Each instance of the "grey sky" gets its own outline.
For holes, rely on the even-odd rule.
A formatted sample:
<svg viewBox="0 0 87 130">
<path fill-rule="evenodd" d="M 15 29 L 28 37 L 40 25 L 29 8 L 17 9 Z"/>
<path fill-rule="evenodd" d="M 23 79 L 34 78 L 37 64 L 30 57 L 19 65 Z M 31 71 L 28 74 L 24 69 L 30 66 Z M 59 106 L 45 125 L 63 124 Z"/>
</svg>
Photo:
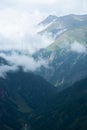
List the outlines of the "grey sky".
<svg viewBox="0 0 87 130">
<path fill-rule="evenodd" d="M 41 37 L 39 37 L 37 38 L 37 35 L 35 33 L 37 32 L 35 26 L 36 25 L 42 20 L 46 17 L 51 14 L 58 15 L 56 16 L 64 15 L 72 13 L 79 14 L 86 14 L 87 12 L 87 0 L 42 0 L 44 1 L 40 0 L 4 0 L 0 2 L 0 43 L 3 43 L 0 45 L 0 49 L 9 47 L 10 48 L 23 48 L 21 47 L 27 48 L 27 47 L 24 47 L 24 45 L 28 45 L 28 47 L 29 48 L 35 47 L 34 48 L 48 44 L 49 46 L 49 42 L 47 38 L 46 38 L 45 42 Z M 38 41 L 42 41 L 36 44 L 36 37 Z M 31 43 L 31 39 L 33 39 L 33 43 Z M 45 44 L 40 44 L 41 42 Z M 7 45 L 8 43 L 8 47 Z"/>
<path fill-rule="evenodd" d="M 47 65 L 47 63 L 41 59 L 38 63 L 31 57 L 25 55 L 26 53 L 30 53 L 29 54 L 41 48 L 42 48 L 46 47 L 52 43 L 52 39 L 48 36 L 47 35 L 43 37 L 44 36 L 38 36 L 37 33 L 37 29 L 35 25 L 36 25 L 42 20 L 46 17 L 51 14 L 59 16 L 69 14 L 86 14 L 87 12 L 87 0 L 1 0 L 0 3 L 0 50 L 13 50 L 13 53 L 15 49 L 17 49 L 22 51 L 25 53 L 20 57 L 19 55 L 12 53 L 11 57 L 10 55 L 9 58 L 7 55 L 5 58 L 13 63 L 13 61 L 15 62 L 16 60 L 16 64 L 14 63 L 14 66 L 11 67 L 7 66 L 0 66 L 0 69 L 2 73 L 0 73 L 0 76 L 5 72 L 18 69 L 17 68 L 17 66 L 21 65 L 26 68 L 24 69 L 33 70 L 41 66 L 42 65 Z M 75 43 L 73 47 L 72 45 L 72 50 L 75 51 L 76 51 L 76 47 L 80 49 L 82 51 L 84 51 L 84 48 Z"/>
<path fill-rule="evenodd" d="M 32 12 L 36 11 L 44 13 L 51 14 L 63 15 L 71 13 L 82 14 L 87 13 L 87 0 L 42 0 L 44 1 L 40 0 L 4 0 L 1 2 L 0 3 L 1 8 L 13 8 L 18 9 L 23 11 L 24 10 L 28 10 L 26 11 Z"/>
</svg>

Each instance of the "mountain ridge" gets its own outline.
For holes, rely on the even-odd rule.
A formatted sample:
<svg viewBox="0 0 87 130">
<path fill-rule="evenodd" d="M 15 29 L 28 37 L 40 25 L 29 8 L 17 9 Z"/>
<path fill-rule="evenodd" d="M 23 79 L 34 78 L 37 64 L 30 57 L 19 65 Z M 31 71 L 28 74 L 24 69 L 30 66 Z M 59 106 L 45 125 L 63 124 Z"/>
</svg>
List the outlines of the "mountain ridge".
<svg viewBox="0 0 87 130">
<path fill-rule="evenodd" d="M 53 37 L 56 35 L 54 34 L 58 35 L 56 34 L 62 30 L 67 29 L 68 29 L 68 30 L 73 28 L 77 28 L 85 25 L 87 26 L 87 14 L 81 15 L 77 15 L 71 14 L 69 15 L 57 17 L 57 18 L 54 22 L 52 19 L 51 23 L 52 21 L 51 25 L 50 25 L 46 28 L 40 32 L 40 34 L 44 34 L 45 32 L 52 33 Z M 49 17 L 48 15 L 47 20 Z"/>
<path fill-rule="evenodd" d="M 60 17 L 50 25 L 44 30 L 38 34 L 43 35 L 44 35 L 45 32 L 50 33 L 51 33 L 54 40 L 54 42 L 50 44 L 51 45 L 46 48 L 41 50 L 35 53 L 34 57 L 37 59 L 39 58 L 37 57 L 41 57 L 49 62 L 48 64 L 49 68 L 44 68 L 40 70 L 37 70 L 36 74 L 37 73 L 44 77 L 44 78 L 55 86 L 62 88 L 60 87 L 63 86 L 69 86 L 75 82 L 86 77 L 87 75 L 86 61 L 87 55 L 87 14 L 81 15 L 77 15 L 71 14 L 69 15 Z M 50 76 L 49 73 L 49 72 L 51 72 Z"/>
<path fill-rule="evenodd" d="M 77 128 L 80 130 L 86 130 L 87 126 L 86 122 L 87 120 L 87 110 L 86 112 L 87 104 L 86 100 L 87 98 L 87 78 L 83 79 L 84 80 L 79 81 L 69 88 L 66 89 L 61 92 L 56 92 L 57 88 L 55 88 L 48 83 L 39 76 L 35 75 L 31 73 L 25 73 L 20 70 L 21 71 L 19 71 L 15 73 L 10 73 L 6 74 L 8 75 L 6 79 L 1 79 L 0 77 L 0 112 L 1 110 L 0 117 L 0 129 L 5 130 L 11 130 L 9 129 L 15 130 L 19 129 L 20 130 L 24 130 L 25 126 L 29 129 L 34 130 L 52 130 L 55 128 L 55 130 L 61 129 L 60 130 L 66 129 L 69 130 L 76 130 Z"/>
</svg>

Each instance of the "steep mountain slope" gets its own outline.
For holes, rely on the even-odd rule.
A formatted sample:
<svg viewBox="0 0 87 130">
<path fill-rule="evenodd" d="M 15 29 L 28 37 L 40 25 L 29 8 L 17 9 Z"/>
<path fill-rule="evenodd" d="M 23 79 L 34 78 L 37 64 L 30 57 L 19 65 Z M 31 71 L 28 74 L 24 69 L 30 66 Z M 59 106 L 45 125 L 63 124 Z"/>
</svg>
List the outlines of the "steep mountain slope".
<svg viewBox="0 0 87 130">
<path fill-rule="evenodd" d="M 37 57 L 42 57 L 46 60 L 49 61 L 48 68 L 41 68 L 41 70 L 38 70 L 37 73 L 38 73 L 42 76 L 48 81 L 58 87 L 59 85 L 61 90 L 62 89 L 65 87 L 72 86 L 70 85 L 74 83 L 78 80 L 85 78 L 87 75 L 87 60 L 86 62 L 87 56 L 87 15 L 75 15 L 71 14 L 66 16 L 58 17 L 51 25 L 41 32 L 39 33 L 43 34 L 46 32 L 51 33 L 55 37 L 54 40 L 54 41 L 48 48 L 40 50 L 39 52 L 35 53 L 34 57 L 37 59 L 39 58 Z M 49 76 L 49 72 L 51 72 L 50 74 Z M 57 31 L 54 31 L 55 30 Z"/>
<path fill-rule="evenodd" d="M 53 15 L 49 15 L 45 20 L 38 24 L 40 25 L 44 25 L 44 26 L 55 21 L 58 17 Z"/>
<path fill-rule="evenodd" d="M 35 117 L 36 113 L 40 113 L 44 111 L 45 111 L 47 104 L 49 107 L 50 102 L 51 102 L 54 95 L 56 93 L 55 88 L 48 83 L 42 78 L 40 76 L 34 75 L 31 73 L 25 73 L 21 70 L 18 72 L 12 73 L 8 73 L 6 79 L 4 79 L 0 78 L 0 129 L 3 130 L 21 130 L 27 124 L 29 125 L 26 127 L 30 127 L 31 123 L 31 119 Z"/>
<path fill-rule="evenodd" d="M 54 43 L 49 46 L 48 49 L 52 51 L 55 51 L 59 45 L 60 46 L 62 44 L 67 44 L 65 43 L 70 44 L 71 44 L 75 42 L 77 42 L 81 44 L 86 45 L 87 43 L 87 26 L 82 27 L 76 28 L 75 28 L 65 31 L 67 32 L 63 32 L 63 34 L 62 34 L 55 39 Z"/>
<path fill-rule="evenodd" d="M 58 89 L 50 84 L 41 77 L 30 72 L 23 72 L 22 68 L 15 72 L 8 72 L 5 78 L 0 78 L 0 130 L 57 130 L 86 130 L 87 128 L 87 71 L 87 53 L 86 48 L 87 40 L 86 36 L 87 34 L 87 30 L 86 23 L 87 15 L 80 16 L 76 15 L 70 15 L 58 18 L 53 16 L 48 21 L 49 17 L 43 23 L 44 25 L 51 23 L 51 24 L 47 29 L 42 32 L 41 31 L 42 35 L 45 31 L 51 32 L 55 40 L 53 44 L 47 48 L 39 51 L 32 56 L 37 60 L 41 57 L 49 62 L 47 68 L 42 67 L 35 72 L 43 76 L 47 80 L 54 85 L 58 87 Z M 10 64 L 1 57 L 0 60 L 0 65 L 8 65 Z M 63 90 L 60 93 L 59 90 Z"/>
<path fill-rule="evenodd" d="M 0 57 L 0 65 L 9 65 L 9 64 L 4 58 Z"/>
<path fill-rule="evenodd" d="M 55 100 L 54 104 L 52 104 L 51 108 L 48 113 L 46 113 L 39 119 L 35 122 L 36 124 L 36 127 L 35 125 L 35 124 L 34 124 L 35 130 L 54 130 L 52 129 L 57 130 L 86 130 L 87 128 L 87 99 L 86 101 L 87 97 L 87 79 L 83 79 L 85 80 L 82 80 L 74 84 L 74 85 L 67 89 L 59 93 L 56 99 Z"/>
<path fill-rule="evenodd" d="M 0 129 L 3 130 L 23 130 L 27 129 L 32 130 L 59 130 L 65 130 L 63 129 L 72 130 L 78 130 L 76 129 L 82 130 L 86 130 L 87 128 L 87 100 L 86 102 L 87 96 L 87 79 L 82 80 L 78 82 L 69 88 L 59 93 L 57 92 L 57 88 L 55 88 L 48 83 L 42 78 L 40 76 L 34 75 L 31 73 L 25 73 L 20 70 L 19 72 L 13 73 L 9 73 L 7 74 L 7 78 L 5 79 L 0 78 Z"/>
<path fill-rule="evenodd" d="M 58 17 L 55 19 L 55 21 L 53 21 L 54 20 L 54 18 L 51 17 L 51 19 L 50 19 L 50 16 L 47 18 L 46 20 L 44 20 L 45 21 L 47 20 L 47 21 L 50 21 L 50 23 L 52 23 L 52 24 L 50 24 L 45 30 L 42 30 L 41 34 L 44 34 L 45 32 L 48 32 L 48 33 L 51 32 L 53 34 L 54 37 L 56 37 L 64 32 L 71 29 L 74 29 L 74 28 L 84 27 L 84 26 L 87 26 L 87 15 L 74 15 L 74 14 L 70 14 L 71 15 L 61 16 L 61 17 Z M 48 18 L 51 20 L 48 20 Z M 54 16 L 55 18 L 56 16 Z M 43 22 L 42 23 L 43 23 Z M 44 25 L 44 24 L 43 25 Z"/>
</svg>

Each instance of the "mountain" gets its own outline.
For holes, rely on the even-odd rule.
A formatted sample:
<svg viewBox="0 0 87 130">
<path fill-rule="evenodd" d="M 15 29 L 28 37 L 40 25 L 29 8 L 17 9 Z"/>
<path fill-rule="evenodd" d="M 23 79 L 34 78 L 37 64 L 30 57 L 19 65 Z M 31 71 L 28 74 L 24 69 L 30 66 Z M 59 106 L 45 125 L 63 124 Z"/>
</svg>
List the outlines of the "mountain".
<svg viewBox="0 0 87 130">
<path fill-rule="evenodd" d="M 17 72 L 11 73 L 10 71 L 5 79 L 1 78 L 0 79 L 0 129 L 3 130 L 26 130 L 24 129 L 31 130 L 58 130 L 65 130 L 63 129 L 72 130 L 78 130 L 76 129 L 82 130 L 86 130 L 87 128 L 87 100 L 86 102 L 87 96 L 87 79 L 84 79 L 76 83 L 72 86 L 61 92 L 58 92 L 56 88 L 51 85 L 42 78 L 40 76 L 29 73 L 23 72 L 21 69 Z"/>
<path fill-rule="evenodd" d="M 9 63 L 2 57 L 0 57 L 0 65 L 9 65 Z"/>
<path fill-rule="evenodd" d="M 87 77 L 87 60 L 86 62 L 87 56 L 87 15 L 77 15 L 72 14 L 68 15 L 59 17 L 50 25 L 44 30 L 43 29 L 40 33 L 42 36 L 45 32 L 52 33 L 52 34 L 54 38 L 54 42 L 49 46 L 45 49 L 41 49 L 41 50 L 34 54 L 35 59 L 37 59 L 41 57 L 49 62 L 48 65 L 49 66 L 48 68 L 44 68 L 44 67 L 36 71 L 38 72 L 35 72 L 39 74 L 42 76 L 48 81 L 52 84 L 58 87 L 62 90 L 63 89 L 69 86 L 70 86 L 77 81 Z M 50 76 L 49 74 L 50 72 Z"/>
<path fill-rule="evenodd" d="M 54 15 L 49 15 L 45 20 L 38 24 L 41 25 L 46 26 L 46 25 L 51 23 L 55 21 L 58 17 Z"/>
<path fill-rule="evenodd" d="M 42 35 L 47 31 L 47 32 L 52 34 L 54 41 L 49 47 L 40 50 L 32 55 L 37 61 L 41 58 L 44 60 L 48 61 L 48 65 L 46 69 L 42 66 L 34 72 L 24 72 L 20 66 L 15 72 L 9 71 L 5 77 L 0 77 L 0 130 L 86 130 L 87 128 L 87 59 L 87 37 L 86 39 L 87 31 L 87 15 L 76 15 L 70 14 L 72 15 L 62 16 L 63 17 L 50 16 L 41 23 L 44 25 L 49 25 L 42 32 L 38 32 Z M 4 58 L 0 57 L 0 66 L 4 65 L 11 66 Z M 4 52 L 8 54 L 10 52 Z M 18 52 L 20 54 L 22 53 Z"/>
<path fill-rule="evenodd" d="M 11 73 L 10 71 L 5 79 L 1 78 L 0 79 L 0 129 L 3 130 L 22 130 L 22 128 L 24 128 L 27 123 L 29 128 L 30 127 L 32 120 L 30 119 L 35 118 L 36 115 L 46 110 L 48 105 L 48 108 L 50 104 L 54 95 L 56 94 L 56 89 L 42 78 L 39 76 L 35 75 L 31 73 L 29 73 L 23 72 L 21 69 L 17 72 Z"/>
<path fill-rule="evenodd" d="M 49 111 L 49 112 L 43 114 L 43 116 L 39 116 L 41 117 L 35 122 L 33 123 L 37 123 L 32 125 L 35 127 L 35 130 L 54 130 L 52 129 L 57 130 L 86 130 L 87 128 L 87 99 L 86 101 L 87 97 L 87 78 L 85 79 L 84 79 L 76 83 L 72 86 L 68 88 L 67 89 L 62 91 L 63 92 L 58 93 L 57 97 L 55 98 L 54 105 L 53 103 Z"/>
<path fill-rule="evenodd" d="M 43 34 L 46 32 L 48 32 L 52 33 L 53 36 L 56 37 L 64 32 L 67 32 L 65 31 L 69 30 L 81 27 L 87 26 L 87 15 L 86 14 L 84 15 L 76 15 L 72 14 L 68 15 L 59 17 L 55 17 L 57 18 L 55 19 L 51 17 L 51 20 L 49 15 L 48 18 L 43 21 L 42 23 L 44 23 L 44 21 L 47 21 L 52 24 L 49 24 L 49 25 L 46 29 L 41 31 L 40 33 Z"/>
</svg>

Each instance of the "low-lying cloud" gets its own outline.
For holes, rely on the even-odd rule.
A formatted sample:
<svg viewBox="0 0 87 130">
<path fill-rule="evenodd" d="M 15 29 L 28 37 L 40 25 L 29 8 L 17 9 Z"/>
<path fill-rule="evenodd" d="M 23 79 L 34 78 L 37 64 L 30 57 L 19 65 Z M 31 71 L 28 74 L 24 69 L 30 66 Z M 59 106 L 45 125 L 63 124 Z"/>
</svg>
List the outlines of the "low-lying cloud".
<svg viewBox="0 0 87 130">
<path fill-rule="evenodd" d="M 32 56 L 32 54 L 39 50 L 39 49 L 44 48 L 48 46 L 52 43 L 52 39 L 50 35 L 48 34 L 42 36 L 37 33 L 38 32 L 37 25 L 41 20 L 43 16 L 43 15 L 37 12 L 35 12 L 32 14 L 29 13 L 25 11 L 22 12 L 22 11 L 11 8 L 12 9 L 4 9 L 0 10 L 0 56 L 4 58 L 4 59 L 10 63 L 10 65 L 6 65 L 0 66 L 0 76 L 4 76 L 6 72 L 10 71 L 14 70 L 13 71 L 17 70 L 19 66 L 22 66 L 23 70 L 26 71 L 34 71 L 42 66 L 48 67 L 47 66 L 47 61 L 45 61 L 42 59 L 38 59 L 38 61 L 35 60 Z M 21 51 L 21 55 L 20 53 Z"/>
<path fill-rule="evenodd" d="M 38 59 L 38 61 L 33 58 L 32 56 L 24 54 L 20 54 L 15 52 L 13 52 L 10 54 L 0 53 L 0 57 L 2 57 L 10 64 L 8 65 L 1 65 L 0 68 L 0 75 L 1 77 L 5 77 L 6 73 L 6 72 L 11 71 L 16 71 L 20 68 L 18 67 L 22 67 L 25 72 L 32 71 L 33 72 L 42 66 L 47 67 L 48 67 L 48 61 L 42 59 Z"/>
<path fill-rule="evenodd" d="M 4 3 L 2 2 L 3 7 L 1 8 L 0 9 L 0 56 L 2 57 L 10 63 L 10 65 L 1 65 L 0 68 L 0 76 L 5 76 L 6 72 L 11 71 L 17 71 L 19 66 L 22 66 L 25 72 L 26 71 L 34 71 L 42 66 L 43 66 L 47 67 L 48 63 L 48 62 L 42 59 L 38 59 L 38 61 L 35 60 L 32 56 L 32 54 L 42 48 L 45 48 L 50 45 L 53 41 L 52 36 L 46 33 L 45 35 L 42 36 L 37 33 L 39 30 L 37 29 L 37 25 L 49 12 L 48 10 L 47 14 L 44 14 L 44 9 L 40 14 L 40 10 L 38 11 L 35 9 L 31 11 L 27 8 L 31 7 L 28 5 L 33 2 L 35 3 L 35 1 L 33 1 L 29 2 L 28 0 L 24 1 L 25 0 L 17 0 L 13 2 L 13 3 L 17 4 L 14 6 L 13 7 L 12 2 L 13 1 L 9 0 L 6 2 L 6 0 L 4 0 Z M 85 46 L 75 41 L 75 42 L 68 46 L 69 49 L 74 52 L 80 53 L 84 53 L 86 50 Z M 66 5 L 62 4 L 64 2 L 57 2 L 57 0 L 53 1 L 54 0 L 51 0 L 52 10 L 54 10 L 53 6 L 53 2 L 56 8 L 57 5 L 62 5 L 58 7 L 65 6 L 65 9 L 60 9 L 58 15 L 63 15 L 65 11 L 66 13 L 66 14 L 71 12 L 67 10 L 69 6 L 67 8 L 67 4 Z M 43 3 L 39 0 L 36 1 L 40 3 L 39 9 L 40 7 L 42 11 L 43 5 L 42 7 Z M 44 3 L 44 4 L 45 4 L 50 5 L 48 4 L 50 3 L 45 0 Z M 26 3 L 27 3 L 25 7 L 23 6 L 25 2 Z M 47 6 L 46 9 L 47 11 L 49 6 Z M 71 5 L 71 2 L 69 2 L 69 5 Z M 8 54 L 7 52 L 12 52 Z M 69 0 L 67 0 L 67 2 L 68 3 Z M 78 5 L 78 1 L 77 4 L 75 5 Z M 3 4 L 5 3 L 6 5 Z M 26 7 L 27 9 L 24 8 Z M 63 1 L 65 0 L 61 0 Z M 85 3 L 84 5 L 86 5 Z M 21 55 L 20 53 L 21 51 Z M 19 3 L 21 4 L 18 4 Z M 58 4 L 55 4 L 56 3 Z M 74 8 L 74 5 L 73 6 Z M 34 6 L 33 7 L 34 9 Z"/>
<path fill-rule="evenodd" d="M 14 66 L 2 65 L 0 67 L 0 77 L 5 78 L 6 77 L 6 73 L 10 71 L 11 72 L 13 72 L 18 71 L 18 67 L 17 67 L 13 65 Z"/>
<path fill-rule="evenodd" d="M 75 41 L 71 43 L 70 44 L 67 40 L 66 42 L 59 45 L 59 48 L 62 49 L 66 52 L 68 51 L 69 52 L 74 52 L 79 54 L 83 53 L 87 53 L 87 45 L 85 43 L 81 43 L 77 41 Z"/>
<path fill-rule="evenodd" d="M 71 51 L 73 51 L 79 53 L 85 53 L 87 50 L 86 46 L 85 45 L 80 43 L 76 41 L 75 42 L 71 44 Z"/>
</svg>

